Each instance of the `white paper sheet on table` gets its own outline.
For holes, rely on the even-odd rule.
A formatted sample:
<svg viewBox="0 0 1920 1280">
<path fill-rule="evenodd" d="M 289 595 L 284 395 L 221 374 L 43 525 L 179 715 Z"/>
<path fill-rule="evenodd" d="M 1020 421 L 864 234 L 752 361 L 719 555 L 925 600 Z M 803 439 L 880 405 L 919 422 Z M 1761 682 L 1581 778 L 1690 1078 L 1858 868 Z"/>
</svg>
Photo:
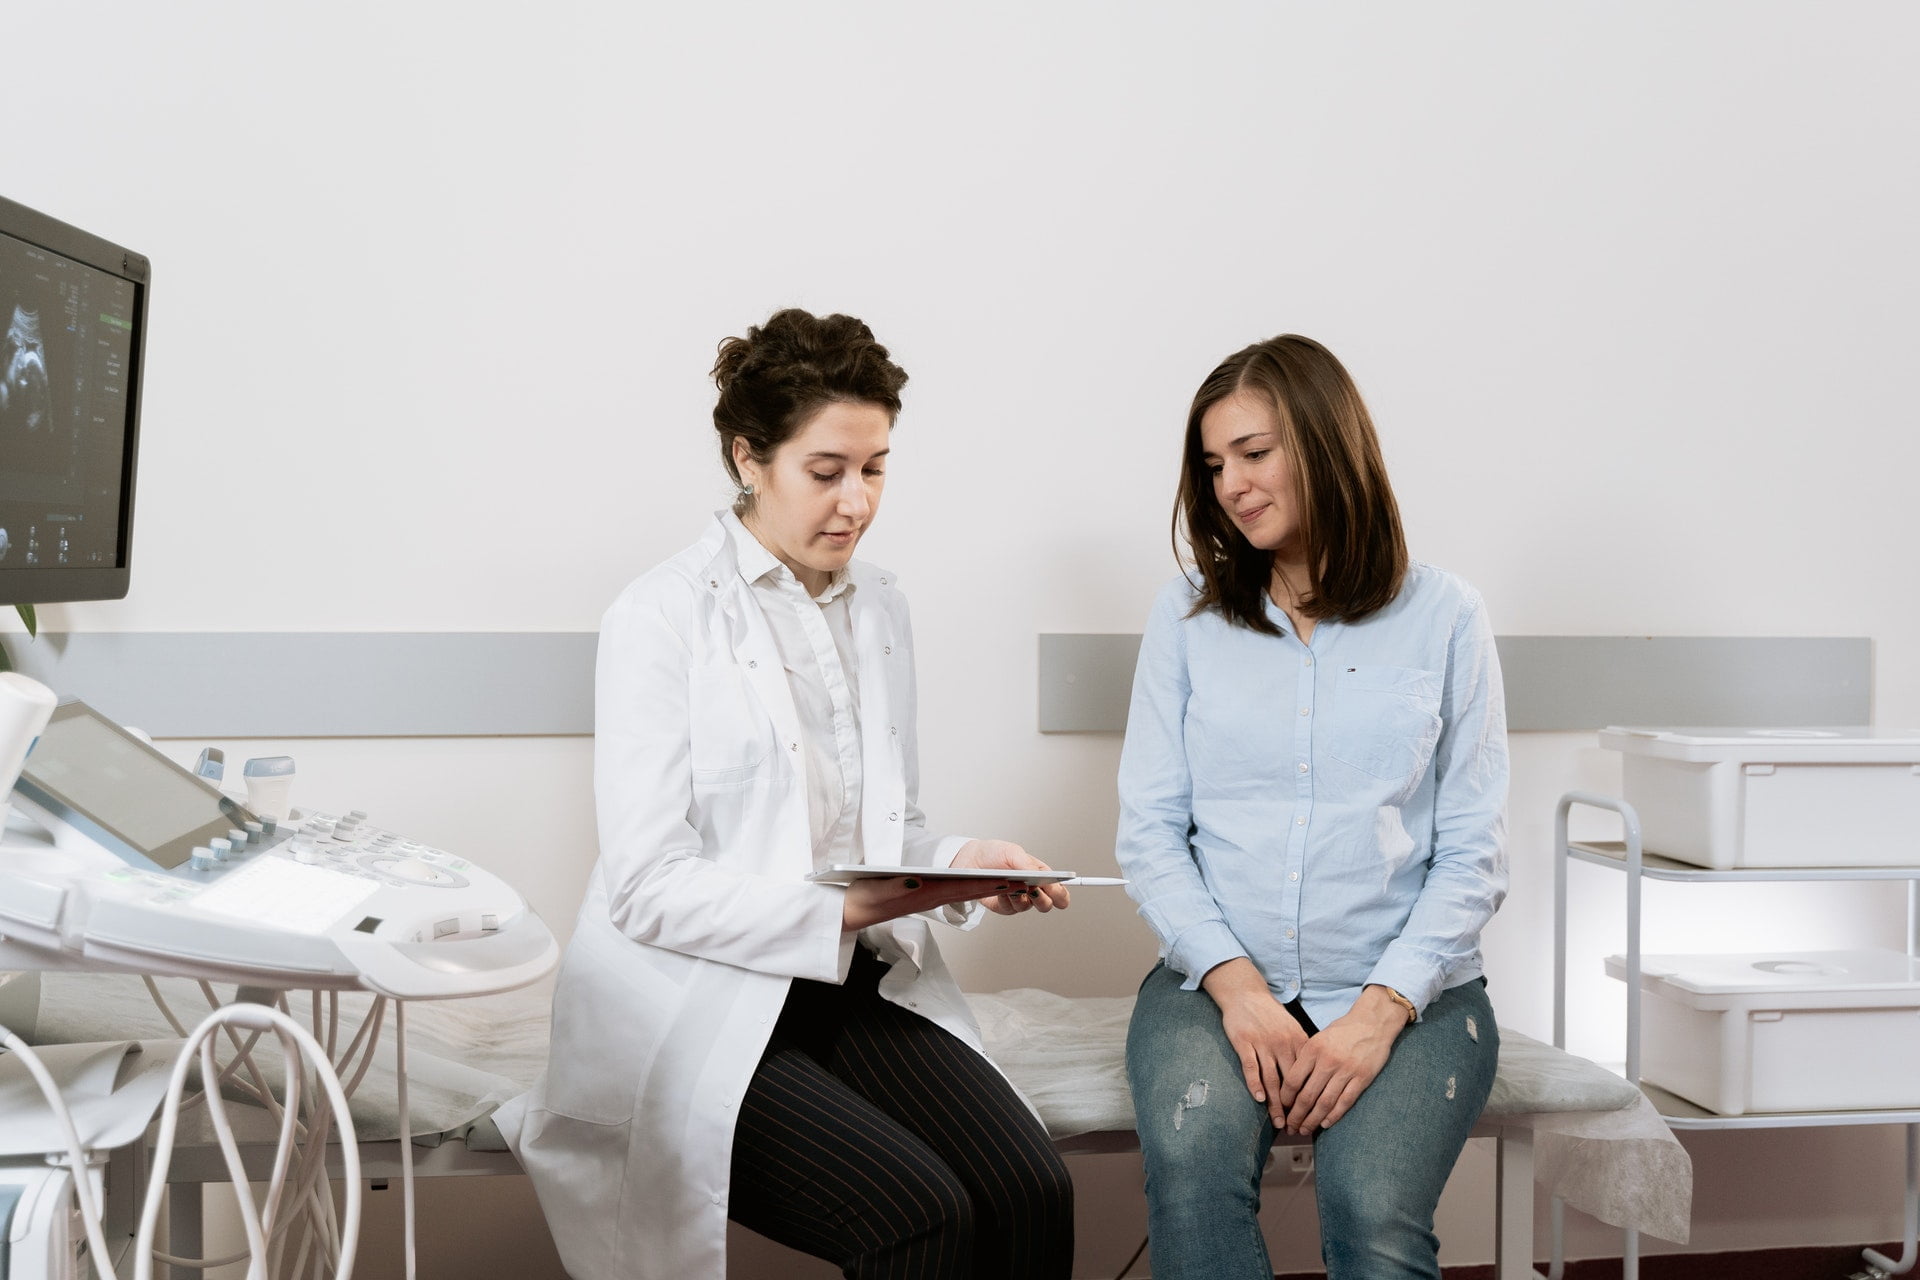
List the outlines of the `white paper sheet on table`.
<svg viewBox="0 0 1920 1280">
<path fill-rule="evenodd" d="M 416 1137 L 452 1132 L 491 1112 L 500 1102 L 522 1091 L 545 1066 L 550 1000 L 547 987 L 463 1000 L 409 1002 L 407 1006 L 410 1126 Z M 129 975 L 45 973 L 36 1040 L 42 1044 L 170 1037 L 175 1034 L 153 1003 L 140 979 Z M 391 1139 L 399 1134 L 397 1093 L 394 1075 L 394 1019 L 390 1008 L 381 1030 L 381 1048 L 350 1103 L 358 1138 L 365 1140 Z M 182 979 L 158 979 L 158 986 L 189 1031 L 209 1009 L 197 983 Z M 341 993 L 339 1045 L 344 1047 L 372 1004 L 373 996 Z M 273 1083 L 281 1078 L 278 1042 L 267 1035 L 253 1051 Z M 308 993 L 291 993 L 289 1003 L 294 1017 L 306 1024 L 311 1009 Z M 231 999 L 232 986 L 216 986 L 216 995 Z M 197 1130 L 188 1128 L 182 1140 L 194 1142 Z"/>
<path fill-rule="evenodd" d="M 1638 1090 L 1603 1068 L 1503 1027 L 1500 1070 L 1484 1118 L 1529 1127 L 1534 1135 L 1537 1182 L 1569 1204 L 1608 1223 L 1683 1243 L 1688 1239 L 1692 1183 L 1691 1158 Z M 1065 997 L 1033 988 L 968 996 L 989 1054 L 1034 1106 L 1056 1139 L 1100 1131 L 1133 1129 L 1134 1116 L 1124 1068 L 1124 1043 L 1133 997 Z"/>
<path fill-rule="evenodd" d="M 123 1039 L 106 1042 L 41 1046 L 34 1051 L 58 1089 L 82 1149 L 108 1150 L 130 1143 L 145 1130 L 165 1096 L 174 1059 L 183 1041 L 166 1041 L 147 1046 Z M 25 1063 L 12 1053 L 0 1053 L 0 1114 L 8 1119 L 0 1135 L 0 1158 L 67 1152 L 66 1132 Z"/>
</svg>

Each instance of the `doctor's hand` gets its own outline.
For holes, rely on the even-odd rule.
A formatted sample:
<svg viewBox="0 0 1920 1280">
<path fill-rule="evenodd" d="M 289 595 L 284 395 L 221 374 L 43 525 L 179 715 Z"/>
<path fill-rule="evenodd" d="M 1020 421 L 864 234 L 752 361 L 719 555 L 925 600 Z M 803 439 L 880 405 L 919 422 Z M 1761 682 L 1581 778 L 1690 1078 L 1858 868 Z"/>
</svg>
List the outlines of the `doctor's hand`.
<svg viewBox="0 0 1920 1280">
<path fill-rule="evenodd" d="M 1281 1090 L 1286 1132 L 1309 1135 L 1341 1118 L 1384 1068 L 1397 1035 L 1408 1025 L 1405 1007 L 1386 996 L 1384 988 L 1368 985 L 1351 1011 L 1308 1040 L 1296 1059 Z"/>
<path fill-rule="evenodd" d="M 1248 957 L 1239 957 L 1215 966 L 1204 975 L 1201 985 L 1220 1007 L 1223 1030 L 1239 1057 L 1245 1083 L 1252 1097 L 1266 1107 L 1276 1128 L 1285 1125 L 1287 1110 L 1282 1100 L 1283 1082 L 1294 1069 L 1308 1040 L 1306 1031 L 1282 1003 L 1273 996 L 1262 974 Z"/>
<path fill-rule="evenodd" d="M 1010 880 L 1017 881 L 1018 870 L 1050 870 L 1047 864 L 1030 855 L 1020 846 L 1009 841 L 976 839 L 968 841 L 957 853 L 951 866 L 958 868 L 1008 869 Z M 1034 907 L 1043 912 L 1070 906 L 1070 893 L 1063 884 L 1032 885 L 1015 883 L 1014 891 L 983 898 L 984 906 L 997 913 L 1010 916 Z"/>
<path fill-rule="evenodd" d="M 893 919 L 979 898 L 985 893 L 1007 893 L 1023 887 L 1013 880 L 982 880 L 926 878 L 904 875 L 856 880 L 846 888 L 843 905 L 843 931 L 852 932 Z"/>
</svg>

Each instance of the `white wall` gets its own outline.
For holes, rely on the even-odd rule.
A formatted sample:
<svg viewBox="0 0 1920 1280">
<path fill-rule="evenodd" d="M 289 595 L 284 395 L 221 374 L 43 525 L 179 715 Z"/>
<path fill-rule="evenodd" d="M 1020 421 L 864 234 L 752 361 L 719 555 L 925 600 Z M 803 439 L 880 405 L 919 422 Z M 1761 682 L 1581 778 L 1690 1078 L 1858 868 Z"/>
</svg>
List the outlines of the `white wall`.
<svg viewBox="0 0 1920 1280">
<path fill-rule="evenodd" d="M 10 14 L 4 194 L 150 254 L 156 271 L 133 593 L 123 602 L 43 610 L 45 626 L 89 630 L 588 629 L 624 580 L 689 540 L 725 493 L 707 426 L 713 344 L 785 303 L 862 314 L 912 373 L 885 512 L 867 554 L 904 572 L 919 629 L 927 809 L 955 827 L 1022 838 L 1054 862 L 1110 867 L 1116 740 L 1034 732 L 1035 633 L 1136 629 L 1172 563 L 1166 532 L 1184 401 L 1220 355 L 1286 329 L 1328 341 L 1371 398 L 1417 553 L 1476 582 L 1503 633 L 1872 636 L 1877 722 L 1920 725 L 1920 623 L 1908 519 L 1920 451 L 1904 403 L 1916 345 L 1920 13 L 1899 3 L 1378 4 L 728 5 L 144 5 L 125 0 Z M 535 739 L 296 744 L 307 798 L 359 805 L 508 872 L 564 927 L 591 836 L 584 742 Z M 1895 1133 L 1837 1130 L 1688 1140 L 1700 1167 L 1696 1241 L 1717 1248 L 1891 1236 L 1899 1227 Z M 1610 786 L 1617 768 L 1581 735 L 1516 737 L 1512 899 L 1487 936 L 1494 996 L 1508 1025 L 1547 1031 L 1551 803 L 1569 785 Z M 1153 945 L 1118 894 L 1087 892 L 1066 919 L 1024 919 L 948 948 L 969 986 L 1120 992 L 1150 963 Z M 1649 950 L 1738 940 L 1898 940 L 1896 893 L 1686 890 L 1650 900 Z M 1579 870 L 1575 1048 L 1619 1056 L 1601 955 L 1620 946 L 1617 883 Z M 1450 1261 L 1490 1257 L 1491 1240 L 1469 1223 L 1447 1232 Z M 1614 1236 L 1582 1227 L 1582 1252 L 1615 1251 Z M 1277 1263 L 1307 1265 L 1311 1242 L 1282 1245 Z"/>
</svg>

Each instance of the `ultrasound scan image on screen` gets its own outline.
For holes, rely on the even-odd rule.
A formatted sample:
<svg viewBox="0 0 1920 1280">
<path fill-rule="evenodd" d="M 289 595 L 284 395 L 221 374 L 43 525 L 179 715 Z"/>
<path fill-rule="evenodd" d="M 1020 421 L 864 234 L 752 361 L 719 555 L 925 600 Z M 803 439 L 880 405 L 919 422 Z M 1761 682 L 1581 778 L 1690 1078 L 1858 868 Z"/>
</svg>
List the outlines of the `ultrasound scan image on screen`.
<svg viewBox="0 0 1920 1280">
<path fill-rule="evenodd" d="M 0 431 L 29 440 L 44 432 L 50 435 L 53 417 L 45 344 L 41 332 L 40 311 L 15 302 L 9 321 L 4 348 L 0 348 L 0 356 L 4 356 L 4 379 L 0 381 Z"/>
</svg>

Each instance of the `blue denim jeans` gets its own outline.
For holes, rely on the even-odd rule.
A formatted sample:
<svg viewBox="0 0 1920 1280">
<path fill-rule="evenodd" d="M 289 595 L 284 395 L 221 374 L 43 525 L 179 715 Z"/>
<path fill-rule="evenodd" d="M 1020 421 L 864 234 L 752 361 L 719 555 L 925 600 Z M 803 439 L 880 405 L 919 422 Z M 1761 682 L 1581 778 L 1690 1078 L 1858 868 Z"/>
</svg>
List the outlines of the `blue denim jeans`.
<svg viewBox="0 0 1920 1280">
<path fill-rule="evenodd" d="M 1482 979 L 1445 990 L 1396 1041 L 1387 1065 L 1344 1117 L 1315 1137 L 1315 1176 L 1323 1254 L 1329 1280 L 1440 1280 L 1433 1216 L 1440 1194 L 1491 1089 L 1498 1058 L 1498 1033 Z M 1127 1065 L 1145 1163 L 1152 1273 L 1156 1280 L 1270 1280 L 1274 1273 L 1257 1219 L 1263 1170 L 1276 1133 L 1264 1106 L 1253 1101 L 1213 999 L 1203 990 L 1183 991 L 1181 975 L 1161 964 L 1143 981 L 1128 1033 Z"/>
</svg>

